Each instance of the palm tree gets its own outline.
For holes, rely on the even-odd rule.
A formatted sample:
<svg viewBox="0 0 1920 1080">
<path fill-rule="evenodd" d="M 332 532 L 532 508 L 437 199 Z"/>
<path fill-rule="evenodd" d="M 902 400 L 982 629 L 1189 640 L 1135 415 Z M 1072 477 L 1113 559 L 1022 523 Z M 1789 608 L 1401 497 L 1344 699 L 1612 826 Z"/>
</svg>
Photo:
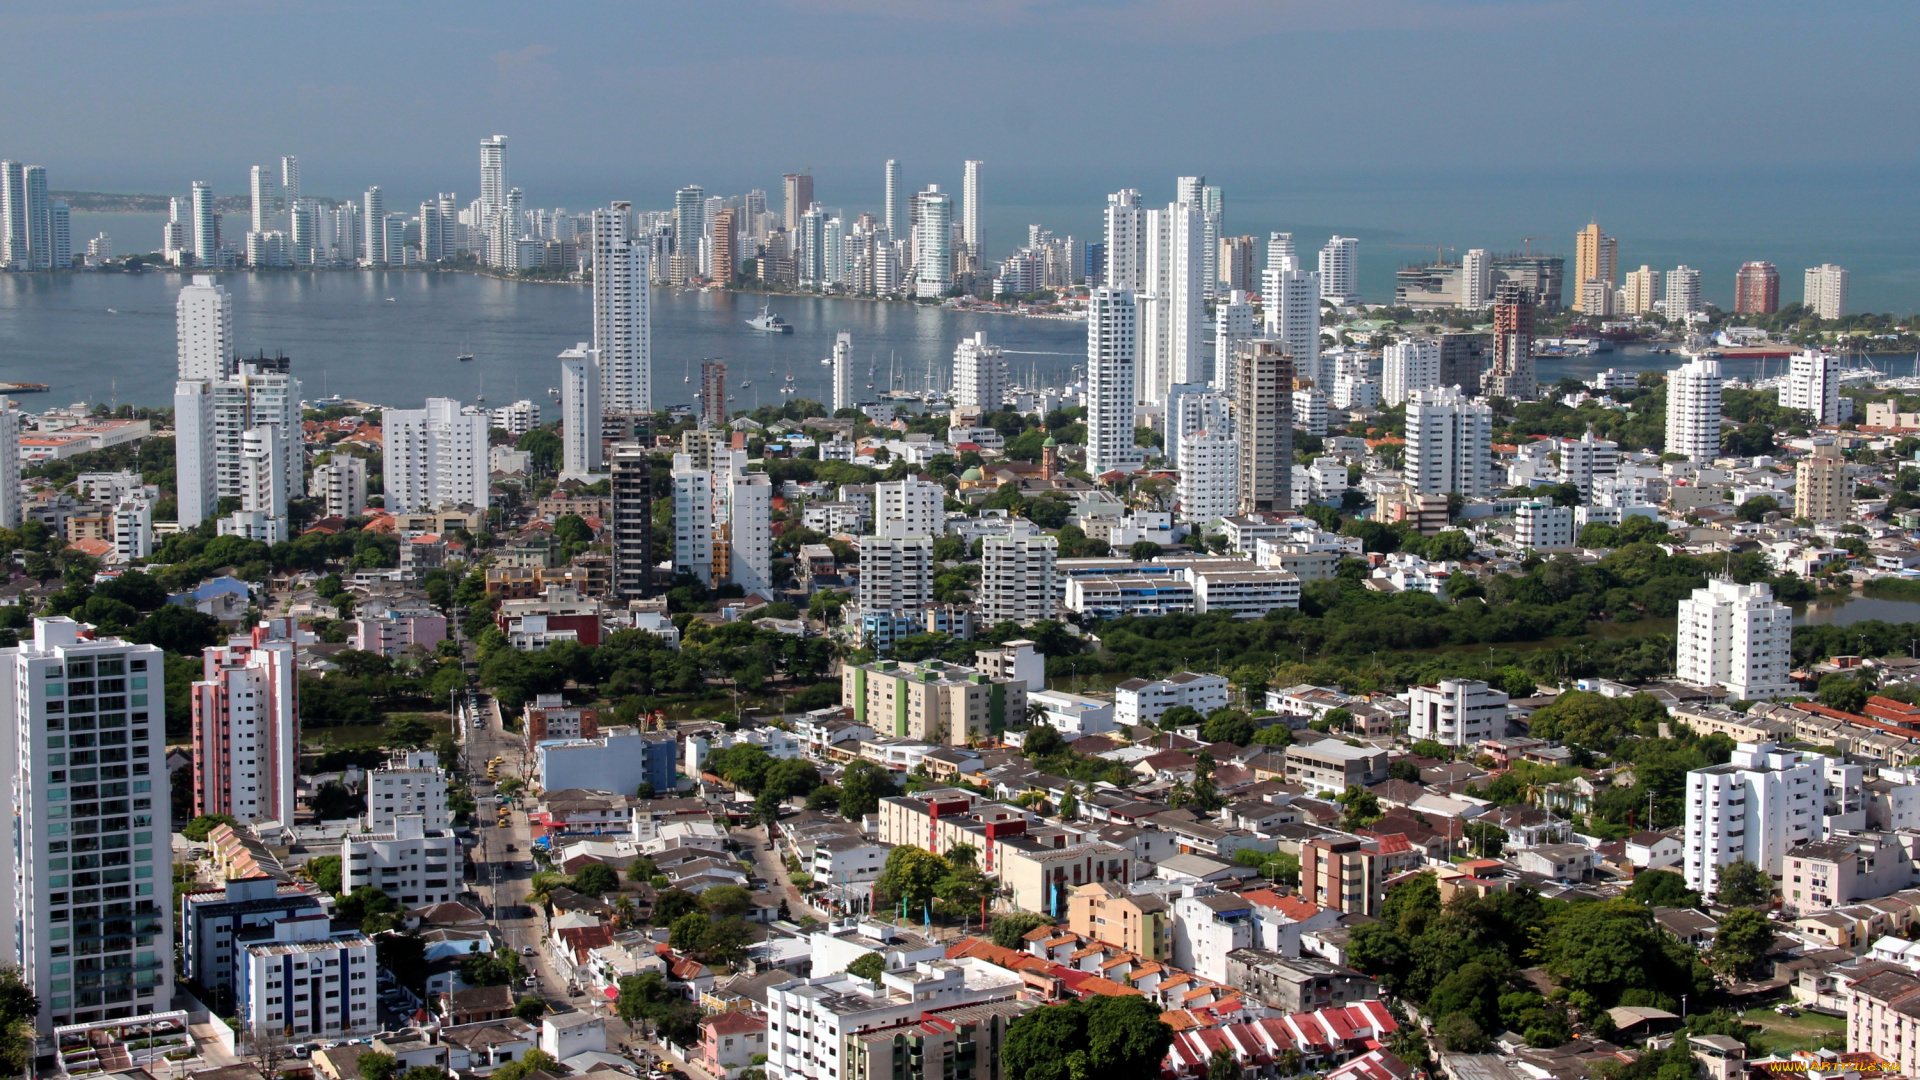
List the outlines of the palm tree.
<svg viewBox="0 0 1920 1080">
<path fill-rule="evenodd" d="M 625 930 L 632 925 L 637 913 L 632 899 L 623 892 L 617 897 L 612 906 L 614 928 L 618 930 Z"/>
</svg>

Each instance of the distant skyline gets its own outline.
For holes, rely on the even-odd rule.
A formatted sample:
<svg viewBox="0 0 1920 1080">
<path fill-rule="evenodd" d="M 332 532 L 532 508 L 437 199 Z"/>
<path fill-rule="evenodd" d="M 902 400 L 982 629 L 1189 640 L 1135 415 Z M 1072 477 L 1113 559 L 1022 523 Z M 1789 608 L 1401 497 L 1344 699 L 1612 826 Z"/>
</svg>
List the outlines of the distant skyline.
<svg viewBox="0 0 1920 1080">
<path fill-rule="evenodd" d="M 299 155 L 305 192 L 345 197 L 378 183 L 398 208 L 442 190 L 477 195 L 479 138 L 508 134 L 511 179 L 531 205 L 583 209 L 618 197 L 659 209 L 687 182 L 724 195 L 761 187 L 777 205 L 779 174 L 812 168 L 823 204 L 879 210 L 882 162 L 899 158 L 907 187 L 959 191 L 963 160 L 982 158 L 987 256 L 1003 257 L 1033 219 L 1061 234 L 1089 237 L 1106 191 L 1137 186 L 1149 203 L 1170 199 L 1174 174 L 1204 174 L 1227 189 L 1228 231 L 1357 234 L 1376 273 L 1388 243 L 1518 247 L 1527 235 L 1571 256 L 1573 232 L 1591 216 L 1621 239 L 1621 268 L 1686 260 L 1705 271 L 1708 297 L 1730 301 L 1733 269 L 1751 257 L 1778 261 L 1785 275 L 1829 259 L 1854 268 L 1857 306 L 1908 311 L 1920 293 L 1920 271 L 1910 270 L 1910 178 L 1920 152 L 1908 138 L 1920 93 L 1904 73 L 1920 30 L 1909 6 L 1874 0 L 1812 11 L 1776 0 L 1710 8 L 1631 0 L 1602 8 L 1553 0 L 1366 0 L 1334 6 L 1297 0 L 1145 0 L 1097 5 L 1068 0 L 798 0 L 663 7 L 583 3 L 550 9 L 500 3 L 335 4 L 318 11 L 253 0 L 190 0 L 166 5 L 87 0 L 4 17 L 0 54 L 17 84 L 44 87 L 0 132 L 0 155 L 47 165 L 54 188 L 183 194 L 196 178 L 241 195 L 249 166 Z M 372 31 L 405 49 L 335 47 Z"/>
</svg>

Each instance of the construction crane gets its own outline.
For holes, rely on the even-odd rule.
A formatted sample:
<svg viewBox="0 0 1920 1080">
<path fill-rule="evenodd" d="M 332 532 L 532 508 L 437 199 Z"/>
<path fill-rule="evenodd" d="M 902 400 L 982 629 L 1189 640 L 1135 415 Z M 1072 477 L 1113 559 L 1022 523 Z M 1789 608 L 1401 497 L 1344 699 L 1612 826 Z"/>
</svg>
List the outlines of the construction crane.
<svg viewBox="0 0 1920 1080">
<path fill-rule="evenodd" d="M 1453 252 L 1458 251 L 1457 247 L 1450 246 L 1417 244 L 1389 244 L 1377 245 L 1384 247 L 1413 249 L 1423 251 L 1430 247 L 1436 251 L 1435 264 L 1444 266 L 1443 252 Z"/>
</svg>

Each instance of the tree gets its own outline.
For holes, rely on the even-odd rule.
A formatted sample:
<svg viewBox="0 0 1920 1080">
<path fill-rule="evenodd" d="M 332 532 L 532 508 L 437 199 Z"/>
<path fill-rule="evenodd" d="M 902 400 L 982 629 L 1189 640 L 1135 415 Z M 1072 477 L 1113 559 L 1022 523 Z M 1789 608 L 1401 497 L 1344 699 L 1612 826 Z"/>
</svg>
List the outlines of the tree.
<svg viewBox="0 0 1920 1080">
<path fill-rule="evenodd" d="M 1054 920 L 1038 914 L 1021 912 L 994 916 L 990 924 L 990 935 L 994 943 L 1004 948 L 1019 949 L 1023 947 L 1025 935 L 1038 928 L 1055 925 Z"/>
<path fill-rule="evenodd" d="M 849 821 L 858 822 L 866 815 L 877 811 L 880 799 L 894 796 L 898 791 L 892 772 L 883 766 L 864 760 L 855 760 L 847 765 L 841 777 L 840 790 L 840 814 Z"/>
<path fill-rule="evenodd" d="M 1760 495 L 1748 499 L 1736 509 L 1736 516 L 1744 521 L 1757 523 L 1763 519 L 1766 514 L 1779 511 L 1780 507 L 1778 500 L 1772 496 Z"/>
<path fill-rule="evenodd" d="M 699 895 L 700 905 L 716 919 L 743 916 L 752 905 L 751 892 L 744 887 L 735 885 L 724 885 L 711 887 Z"/>
<path fill-rule="evenodd" d="M 1033 1010 L 1016 1019 L 1009 1028 L 1002 1052 L 1006 1075 L 1024 1080 L 1085 1080 L 1089 1077 L 1117 1080 L 1154 1080 L 1173 1038 L 1172 1029 L 1161 1020 L 1158 1006 L 1140 996 L 1098 996 Z"/>
<path fill-rule="evenodd" d="M 1846 712 L 1858 714 L 1863 712 L 1871 692 L 1870 688 L 1859 680 L 1837 673 L 1823 676 L 1818 683 L 1818 699 L 1821 704 Z"/>
<path fill-rule="evenodd" d="M 596 896 L 619 889 L 618 874 L 604 863 L 595 862 L 583 867 L 572 878 L 572 888 L 583 895 Z"/>
<path fill-rule="evenodd" d="M 1362 787 L 1351 784 L 1335 801 L 1345 808 L 1342 816 L 1343 826 L 1349 829 L 1364 827 L 1380 820 L 1384 815 L 1380 808 L 1378 796 Z"/>
<path fill-rule="evenodd" d="M 1032 761 L 1067 751 L 1067 747 L 1064 739 L 1056 728 L 1044 723 L 1036 723 L 1027 733 L 1022 745 L 1022 752 Z"/>
<path fill-rule="evenodd" d="M 1708 964 L 1718 974 L 1726 978 L 1737 980 L 1748 974 L 1766 953 L 1775 938 L 1775 931 L 1762 913 L 1752 908 L 1740 908 L 1730 912 L 1721 920 L 1708 956 Z"/>
<path fill-rule="evenodd" d="M 367 1051 L 360 1054 L 355 1063 L 363 1080 L 392 1080 L 398 1062 L 394 1056 L 376 1051 Z"/>
<path fill-rule="evenodd" d="M 1435 1025 L 1435 1032 L 1448 1052 L 1482 1054 L 1491 1047 L 1491 1041 L 1477 1022 L 1464 1013 L 1455 1013 L 1445 1017 Z"/>
<path fill-rule="evenodd" d="M 546 1004 L 536 995 L 525 995 L 516 1004 L 514 1011 L 515 1016 L 524 1021 L 533 1022 L 539 1019 L 546 1012 Z"/>
<path fill-rule="evenodd" d="M 859 957 L 847 966 L 846 970 L 848 974 L 864 979 L 877 985 L 885 971 L 885 960 L 878 952 L 868 952 Z"/>
<path fill-rule="evenodd" d="M 905 904 L 909 915 L 916 915 L 934 899 L 939 882 L 953 869 L 946 859 L 913 845 L 899 845 L 891 851 L 875 884 L 878 892 L 891 905 Z"/>
<path fill-rule="evenodd" d="M 1720 872 L 1718 889 L 1714 898 L 1721 904 L 1730 907 L 1756 906 L 1767 902 L 1773 892 L 1773 883 L 1770 876 L 1750 861 L 1740 860 L 1723 867 Z"/>
<path fill-rule="evenodd" d="M 1210 1057 L 1206 1076 L 1207 1080 L 1240 1080 L 1242 1070 L 1234 1053 L 1225 1047 L 1215 1049 Z"/>
<path fill-rule="evenodd" d="M 342 870 L 341 857 L 337 855 L 311 857 L 304 865 L 304 870 L 308 878 L 329 895 L 336 895 L 340 892 L 342 881 Z"/>
<path fill-rule="evenodd" d="M 490 1076 L 496 1080 L 521 1080 L 535 1072 L 553 1073 L 559 1071 L 559 1062 L 544 1051 L 537 1048 L 530 1050 L 518 1060 L 510 1062 L 493 1070 Z M 529 997 L 522 999 L 515 1011 L 517 1016 L 530 1022 L 538 1018 L 544 1010 L 544 1003 L 537 998 Z M 534 1005 L 534 1011 L 531 1016 L 522 1014 L 521 1009 L 530 1002 Z"/>
<path fill-rule="evenodd" d="M 0 969 L 0 1066 L 10 1070 L 12 1075 L 23 1075 L 32 1062 L 36 1040 L 34 1025 L 39 1009 L 38 999 L 23 978 L 19 968 L 8 966 Z"/>
<path fill-rule="evenodd" d="M 197 816 L 182 828 L 181 833 L 187 839 L 194 842 L 206 842 L 212 829 L 222 824 L 235 827 L 238 823 L 236 819 L 230 815 L 222 814 Z"/>
<path fill-rule="evenodd" d="M 1658 869 L 1643 871 L 1635 876 L 1627 893 L 1628 897 L 1652 907 L 1691 908 L 1699 906 L 1700 894 L 1687 888 L 1684 877 L 1678 873 Z"/>
</svg>

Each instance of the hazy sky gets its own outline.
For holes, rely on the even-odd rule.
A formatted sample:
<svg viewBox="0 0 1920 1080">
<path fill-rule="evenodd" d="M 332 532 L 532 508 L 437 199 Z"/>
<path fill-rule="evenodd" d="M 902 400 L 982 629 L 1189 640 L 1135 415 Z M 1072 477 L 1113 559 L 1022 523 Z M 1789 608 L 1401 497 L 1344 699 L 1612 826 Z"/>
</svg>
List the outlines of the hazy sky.
<svg viewBox="0 0 1920 1080">
<path fill-rule="evenodd" d="M 1715 236 L 1767 213 L 1813 220 L 1827 210 L 1826 185 L 1870 173 L 1883 188 L 1909 190 L 1919 92 L 1910 70 L 1920 26 L 1911 2 L 1860 0 L 1844 4 L 1527 0 L 804 0 L 654 4 L 492 2 L 314 3 L 194 0 L 160 3 L 65 0 L 0 13 L 0 58 L 17 102 L 0 123 L 0 155 L 48 165 L 53 187 L 172 193 L 207 178 L 221 194 L 244 192 L 247 166 L 299 154 L 308 193 L 347 196 L 378 182 L 396 207 L 443 190 L 474 196 L 480 136 L 510 135 L 510 179 L 534 206 L 581 207 L 616 196 L 659 208 L 686 182 L 725 194 L 761 186 L 777 199 L 780 172 L 812 167 L 822 203 L 859 209 L 878 202 L 881 160 L 899 157 L 910 185 L 958 186 L 962 158 L 987 160 L 992 232 L 1011 240 L 1024 207 L 1099 204 L 1102 193 L 1130 185 L 1164 201 L 1177 173 L 1202 173 L 1229 190 L 1229 208 L 1276 204 L 1269 217 L 1355 231 L 1382 227 L 1409 241 L 1516 246 L 1523 233 L 1571 234 L 1592 212 L 1665 238 L 1717 210 L 1713 187 L 1771 186 L 1707 223 Z M 1421 192 L 1431 182 L 1444 229 L 1466 232 L 1514 201 L 1504 191 L 1563 196 L 1540 220 L 1502 222 L 1494 239 L 1423 228 Z M 1685 210 L 1650 205 L 1691 186 Z M 1633 232 L 1623 231 L 1622 262 L 1636 266 Z M 1257 212 L 1229 224 L 1251 230 L 1268 222 Z M 1889 211 L 1911 218 L 1911 198 L 1897 197 Z"/>
</svg>

